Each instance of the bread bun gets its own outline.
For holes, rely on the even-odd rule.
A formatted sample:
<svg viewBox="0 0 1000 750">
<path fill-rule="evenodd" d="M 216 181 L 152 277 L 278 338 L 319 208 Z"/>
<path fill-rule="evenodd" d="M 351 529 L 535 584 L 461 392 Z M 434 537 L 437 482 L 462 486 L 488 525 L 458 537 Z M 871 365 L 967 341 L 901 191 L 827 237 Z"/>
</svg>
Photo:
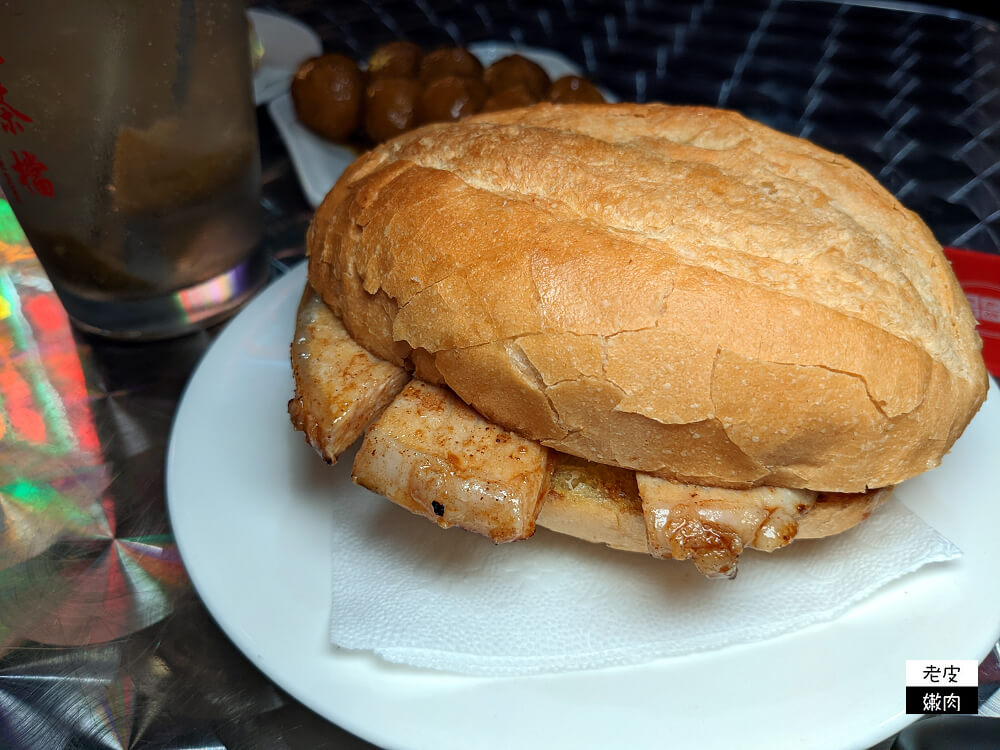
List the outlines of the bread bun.
<svg viewBox="0 0 1000 750">
<path fill-rule="evenodd" d="M 304 434 L 307 442 L 328 462 L 333 464 L 383 410 L 391 404 L 410 378 L 401 368 L 371 356 L 352 340 L 338 320 L 307 284 L 298 309 L 291 348 L 295 393 L 288 406 L 293 425 Z M 635 471 L 600 464 L 549 450 L 537 525 L 590 542 L 600 543 L 619 550 L 649 553 L 643 503 Z M 796 520 L 795 539 L 816 538 L 840 533 L 863 521 L 891 494 L 891 487 L 856 495 L 822 494 Z M 446 494 L 438 483 L 427 483 L 432 498 L 442 500 Z M 745 497 L 748 509 L 754 506 L 752 489 L 731 491 Z M 403 506 L 419 514 L 420 499 L 412 499 Z M 366 458 L 365 450 L 358 451 L 354 471 L 358 470 L 358 461 Z M 394 476 L 393 483 L 406 476 L 405 470 Z M 712 488 L 698 488 L 711 498 Z"/>
<path fill-rule="evenodd" d="M 969 307 L 931 231 L 862 169 L 847 159 L 724 110 L 656 105 L 541 105 L 415 129 L 361 157 L 341 178 L 318 210 L 308 236 L 310 282 L 358 342 L 375 355 L 449 387 L 491 421 L 567 454 L 695 484 L 737 488 L 763 484 L 845 493 L 892 485 L 938 464 L 985 398 L 987 378 Z"/>
</svg>

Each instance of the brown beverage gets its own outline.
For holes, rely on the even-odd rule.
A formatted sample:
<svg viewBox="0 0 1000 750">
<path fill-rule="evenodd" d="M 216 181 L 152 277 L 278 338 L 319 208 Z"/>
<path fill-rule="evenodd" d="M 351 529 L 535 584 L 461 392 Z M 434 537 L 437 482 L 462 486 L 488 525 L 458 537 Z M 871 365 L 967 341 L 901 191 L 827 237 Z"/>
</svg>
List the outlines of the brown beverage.
<svg viewBox="0 0 1000 750">
<path fill-rule="evenodd" d="M 172 335 L 221 317 L 244 301 L 266 279 L 267 263 L 259 249 L 259 158 L 252 98 L 248 32 L 243 3 L 230 0 L 160 0 L 154 3 L 113 0 L 85 3 L 50 0 L 12 0 L 1 5 L 0 43 L 0 184 L 72 319 L 82 328 L 117 337 L 142 338 Z"/>
</svg>

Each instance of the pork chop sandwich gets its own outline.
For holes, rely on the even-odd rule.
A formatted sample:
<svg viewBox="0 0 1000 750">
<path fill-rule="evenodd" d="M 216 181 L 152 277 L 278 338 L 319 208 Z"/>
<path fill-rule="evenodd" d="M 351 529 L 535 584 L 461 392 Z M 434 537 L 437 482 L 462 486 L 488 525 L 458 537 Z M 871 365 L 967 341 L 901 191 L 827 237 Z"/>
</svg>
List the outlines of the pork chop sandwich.
<svg viewBox="0 0 1000 750">
<path fill-rule="evenodd" d="M 690 559 L 706 576 L 731 577 L 745 547 L 773 551 L 794 540 L 840 533 L 865 519 L 898 483 L 938 465 L 985 398 L 987 379 L 973 317 L 938 243 L 926 226 L 854 162 L 730 112 L 704 108 L 622 104 L 538 106 L 427 126 L 380 145 L 351 165 L 319 208 L 308 232 L 308 280 L 291 349 L 296 391 L 289 408 L 293 423 L 329 463 L 364 433 L 353 467 L 354 481 L 445 527 L 458 526 L 503 543 L 532 536 L 537 524 L 584 539 L 663 558 Z"/>
</svg>

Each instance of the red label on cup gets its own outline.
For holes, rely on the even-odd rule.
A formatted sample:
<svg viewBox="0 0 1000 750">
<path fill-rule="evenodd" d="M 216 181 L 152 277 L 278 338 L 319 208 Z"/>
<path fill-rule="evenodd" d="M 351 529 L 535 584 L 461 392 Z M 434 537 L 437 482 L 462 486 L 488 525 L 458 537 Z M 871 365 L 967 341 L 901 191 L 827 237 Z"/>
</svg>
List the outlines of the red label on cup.
<svg viewBox="0 0 1000 750">
<path fill-rule="evenodd" d="M 54 188 L 52 182 L 43 175 L 48 169 L 47 165 L 40 161 L 35 154 L 22 150 L 19 154 L 12 149 L 11 153 L 12 161 L 12 168 L 18 175 L 20 184 L 28 190 L 44 197 L 54 197 Z"/>
<path fill-rule="evenodd" d="M 11 160 L 10 166 L 17 175 L 17 182 L 30 193 L 49 198 L 53 197 L 54 191 L 53 183 L 43 173 L 49 169 L 35 154 L 25 150 L 18 151 L 10 150 Z M 30 116 L 14 107 L 7 99 L 8 90 L 0 81 L 0 131 L 14 136 L 24 132 L 24 123 L 34 123 Z M 1 156 L 0 159 L 0 171 L 3 175 L 10 193 L 8 197 L 16 202 L 21 202 L 21 196 Z M 0 65 L 5 61 L 0 55 Z"/>
<path fill-rule="evenodd" d="M 12 104 L 5 99 L 8 91 L 0 82 L 0 130 L 7 133 L 14 135 L 24 131 L 24 123 L 29 123 L 33 122 L 32 118 L 25 113 L 18 110 Z M 4 58 L 0 56 L 0 64 L 4 63 Z"/>
<path fill-rule="evenodd" d="M 973 313 L 979 324 L 978 330 L 983 341 L 983 354 L 987 369 L 995 376 L 1000 376 L 1000 255 L 945 246 L 944 251 L 969 301 Z"/>
</svg>

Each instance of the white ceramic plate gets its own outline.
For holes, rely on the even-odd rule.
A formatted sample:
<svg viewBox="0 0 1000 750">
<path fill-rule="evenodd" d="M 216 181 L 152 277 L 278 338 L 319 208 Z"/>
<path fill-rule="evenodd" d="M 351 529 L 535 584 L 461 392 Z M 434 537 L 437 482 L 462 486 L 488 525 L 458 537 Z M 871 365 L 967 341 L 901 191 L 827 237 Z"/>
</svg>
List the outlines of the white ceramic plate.
<svg viewBox="0 0 1000 750">
<path fill-rule="evenodd" d="M 321 54 L 321 41 L 312 29 L 295 19 L 279 13 L 256 9 L 247 11 L 264 50 L 264 54 L 254 74 L 253 84 L 255 104 L 262 105 L 285 93 L 299 64 L 306 59 Z"/>
<path fill-rule="evenodd" d="M 904 714 L 905 659 L 982 659 L 1000 634 L 1000 597 L 996 596 L 1000 554 L 994 531 L 1000 527 L 1000 392 L 992 383 L 989 400 L 940 468 L 902 486 L 897 496 L 965 551 L 960 561 L 927 567 L 886 587 L 838 620 L 774 639 L 631 667 L 508 679 L 473 678 L 391 665 L 369 654 L 334 649 L 328 642 L 330 580 L 351 572 L 330 570 L 331 493 L 361 494 L 349 481 L 346 462 L 331 471 L 290 427 L 285 407 L 293 389 L 287 353 L 306 270 L 302 265 L 271 286 L 230 323 L 198 367 L 180 405 L 168 452 L 167 489 L 171 521 L 188 572 L 211 613 L 241 650 L 277 684 L 315 711 L 367 740 L 386 747 L 427 748 L 675 747 L 724 748 L 863 748 L 893 733 L 913 719 Z"/>
<path fill-rule="evenodd" d="M 296 116 L 290 94 L 285 94 L 274 99 L 269 105 L 269 112 L 288 150 L 305 196 L 312 206 L 317 207 L 343 171 L 360 153 L 353 148 L 323 139 L 301 124 Z M 518 53 L 538 63 L 553 80 L 568 74 L 580 74 L 580 69 L 563 56 L 547 50 L 517 46 L 495 41 L 487 41 L 470 44 L 468 49 L 486 66 L 507 55 Z M 615 97 L 608 91 L 600 89 L 607 101 L 616 101 Z"/>
</svg>

